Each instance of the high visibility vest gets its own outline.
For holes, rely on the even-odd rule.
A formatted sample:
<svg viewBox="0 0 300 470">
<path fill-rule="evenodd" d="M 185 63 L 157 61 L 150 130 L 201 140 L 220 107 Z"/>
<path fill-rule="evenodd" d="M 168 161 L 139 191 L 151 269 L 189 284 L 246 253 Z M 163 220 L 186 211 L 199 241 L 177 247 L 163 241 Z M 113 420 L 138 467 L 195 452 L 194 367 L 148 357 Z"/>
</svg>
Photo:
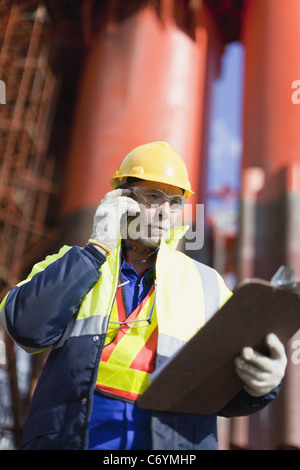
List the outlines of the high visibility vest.
<svg viewBox="0 0 300 470">
<path fill-rule="evenodd" d="M 133 401 L 137 400 L 138 396 L 148 387 L 150 374 L 154 372 L 157 346 L 158 331 L 155 301 L 154 284 L 148 294 L 133 312 L 126 319 L 122 291 L 119 284 L 116 295 L 116 297 L 108 325 L 107 334 L 99 368 L 97 378 L 96 387 L 103 392 L 125 399 Z"/>
</svg>

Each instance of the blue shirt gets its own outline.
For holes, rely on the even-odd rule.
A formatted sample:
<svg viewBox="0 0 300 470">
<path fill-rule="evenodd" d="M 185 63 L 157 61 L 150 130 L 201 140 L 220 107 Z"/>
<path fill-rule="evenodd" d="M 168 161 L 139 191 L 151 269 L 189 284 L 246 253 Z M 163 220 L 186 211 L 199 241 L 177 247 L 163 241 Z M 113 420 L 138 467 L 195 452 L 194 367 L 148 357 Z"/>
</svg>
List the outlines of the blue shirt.
<svg viewBox="0 0 300 470">
<path fill-rule="evenodd" d="M 124 282 L 124 286 L 126 302 L 125 310 L 127 306 L 128 315 L 131 314 L 147 295 L 153 283 L 153 267 L 144 270 L 142 273 L 138 274 L 135 270 L 130 263 L 124 260 L 121 270 L 122 280 Z"/>
</svg>

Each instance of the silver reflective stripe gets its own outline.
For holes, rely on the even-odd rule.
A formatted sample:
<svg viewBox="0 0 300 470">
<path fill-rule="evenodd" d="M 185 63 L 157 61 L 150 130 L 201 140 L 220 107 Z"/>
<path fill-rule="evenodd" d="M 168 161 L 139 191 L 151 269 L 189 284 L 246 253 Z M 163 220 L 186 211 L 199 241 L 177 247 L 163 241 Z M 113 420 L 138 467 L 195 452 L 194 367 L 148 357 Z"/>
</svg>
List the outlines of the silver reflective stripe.
<svg viewBox="0 0 300 470">
<path fill-rule="evenodd" d="M 158 339 L 157 349 L 156 362 L 156 366 L 155 370 L 151 375 L 151 380 L 153 380 L 157 374 L 161 372 L 162 368 L 167 365 L 169 359 L 175 356 L 178 352 L 186 343 L 183 341 L 173 337 L 160 333 L 159 332 Z"/>
<path fill-rule="evenodd" d="M 157 354 L 161 356 L 168 357 L 170 357 L 177 353 L 180 348 L 185 344 L 185 342 L 176 338 L 160 333 L 159 333 L 157 350 Z"/>
<path fill-rule="evenodd" d="M 216 272 L 211 268 L 199 262 L 200 261 L 193 260 L 194 263 L 201 277 L 203 285 L 204 298 L 205 310 L 205 323 L 218 311 L 220 303 L 220 293 L 218 280 Z"/>
<path fill-rule="evenodd" d="M 54 349 L 60 348 L 64 345 L 65 341 L 72 337 L 77 337 L 87 335 L 100 335 L 106 333 L 109 316 L 96 315 L 83 319 L 77 320 L 74 318 L 69 322 L 65 331 L 60 341 L 55 345 Z"/>
<path fill-rule="evenodd" d="M 15 344 L 25 351 L 26 353 L 30 354 L 34 354 L 42 352 L 47 350 L 47 349 L 52 346 L 49 346 L 43 348 L 41 347 L 37 348 L 24 346 L 24 345 L 17 342 L 12 338 Z"/>
</svg>

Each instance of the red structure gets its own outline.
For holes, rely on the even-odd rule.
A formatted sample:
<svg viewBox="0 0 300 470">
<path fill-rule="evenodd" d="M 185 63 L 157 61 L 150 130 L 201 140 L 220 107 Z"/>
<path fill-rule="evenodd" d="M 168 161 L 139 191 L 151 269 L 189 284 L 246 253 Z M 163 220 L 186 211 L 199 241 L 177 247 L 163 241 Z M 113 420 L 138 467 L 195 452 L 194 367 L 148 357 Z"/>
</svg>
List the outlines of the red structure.
<svg viewBox="0 0 300 470">
<path fill-rule="evenodd" d="M 299 17 L 300 3 L 294 0 L 289 0 L 286 10 L 279 0 L 250 0 L 245 3 L 243 18 L 243 41 L 246 53 L 245 77 L 244 124 L 243 142 L 244 148 L 242 164 L 241 227 L 240 249 L 238 258 L 240 277 L 251 276 L 258 276 L 269 279 L 282 263 L 292 267 L 299 279 L 300 273 L 299 215 L 300 199 L 300 136 L 298 131 L 300 122 L 300 107 L 293 102 L 292 97 L 294 90 L 291 84 L 300 77 L 300 63 L 294 58 L 299 54 L 300 48 Z M 288 348 L 289 366 L 280 399 L 272 407 L 267 418 L 258 415 L 250 419 L 248 445 L 255 448 L 300 448 L 299 401 L 297 395 L 300 383 L 300 372 L 299 365 L 293 362 L 293 347 L 299 337 L 298 333 L 292 339 Z M 245 441 L 245 433 L 236 433 L 235 442 L 237 446 Z"/>
<path fill-rule="evenodd" d="M 85 17 L 85 30 L 89 32 L 89 48 L 80 87 L 70 150 L 66 190 L 62 209 L 64 217 L 97 205 L 105 191 L 109 189 L 108 180 L 118 166 L 122 158 L 135 146 L 154 140 L 166 140 L 184 157 L 190 172 L 192 186 L 196 188 L 195 201 L 203 198 L 205 168 L 199 168 L 199 158 L 201 151 L 207 155 L 206 125 L 209 119 L 210 87 L 218 73 L 222 44 L 211 11 L 200 2 L 182 2 L 162 1 L 158 2 L 134 2 L 136 7 L 128 14 L 121 2 L 105 2 L 99 6 L 98 17 L 107 19 L 95 30 L 89 16 Z"/>
<path fill-rule="evenodd" d="M 13 1 L 13 13 L 7 1 L 0 0 L 0 7 L 5 13 L 0 64 L 5 74 L 0 79 L 8 82 L 7 52 L 13 30 L 12 12 L 19 21 L 29 7 L 31 12 L 42 8 L 43 16 L 34 16 L 27 25 L 29 42 L 32 27 L 38 28 L 49 54 L 49 38 L 58 42 L 62 57 L 58 63 L 49 59 L 51 70 L 44 66 L 45 48 L 33 47 L 40 36 L 32 38 L 31 61 L 20 61 L 31 87 L 23 85 L 17 110 L 22 110 L 30 101 L 34 82 L 30 81 L 33 59 L 43 68 L 45 96 L 50 100 L 55 96 L 58 76 L 63 78 L 51 135 L 49 121 L 39 121 L 42 131 L 22 134 L 25 142 L 43 133 L 47 138 L 47 147 L 22 146 L 22 164 L 26 169 L 26 189 L 35 224 L 28 223 L 21 206 L 13 206 L 20 178 L 16 178 L 17 167 L 11 163 L 19 157 L 17 132 L 20 119 L 12 121 L 7 112 L 0 124 L 5 139 L 5 151 L 1 157 L 1 222 L 7 233 L 13 233 L 8 245 L 2 247 L 2 252 L 18 253 L 18 260 L 13 258 L 14 274 L 3 281 L 4 292 L 23 272 L 28 248 L 38 257 L 38 248 L 49 246 L 57 235 L 54 229 L 49 235 L 43 214 L 51 212 L 48 202 L 59 189 L 56 184 L 63 166 L 63 182 L 59 210 L 65 233 L 58 242 L 84 244 L 90 234 L 93 212 L 109 187 L 108 181 L 125 154 L 134 147 L 152 140 L 166 140 L 183 156 L 188 167 L 194 192 L 193 203 L 205 202 L 207 195 L 208 138 L 211 119 L 212 84 L 220 72 L 220 60 L 227 44 L 233 41 L 241 41 L 245 49 L 244 119 L 240 225 L 238 241 L 232 237 L 224 241 L 218 231 L 218 249 L 228 246 L 230 270 L 236 269 L 239 278 L 258 276 L 268 279 L 281 264 L 288 264 L 300 278 L 300 229 L 298 213 L 300 206 L 300 106 L 292 99 L 294 82 L 300 79 L 300 5 L 299 0 L 208 0 L 78 0 Z M 300 381 L 299 367 L 290 360 L 287 375 L 281 396 L 268 410 L 250 417 L 221 422 L 221 447 L 226 448 L 259 449 L 300 448 L 300 402 L 297 398 Z M 26 113 L 30 129 L 37 127 L 38 114 Z M 76 87 L 75 111 L 71 122 L 65 108 L 72 109 Z M 20 245 L 13 244 L 24 232 L 24 219 L 28 229 Z M 70 136 L 67 152 L 61 142 Z M 10 272 L 4 259 L 1 272 Z M 32 171 L 34 161 L 39 162 L 39 171 Z M 10 187 L 9 200 L 2 195 Z M 293 351 L 291 342 L 288 353 L 291 360 Z M 25 48 L 12 54 L 24 55 Z M 42 193 L 44 205 L 38 204 Z M 57 161 L 52 159 L 54 147 Z"/>
</svg>

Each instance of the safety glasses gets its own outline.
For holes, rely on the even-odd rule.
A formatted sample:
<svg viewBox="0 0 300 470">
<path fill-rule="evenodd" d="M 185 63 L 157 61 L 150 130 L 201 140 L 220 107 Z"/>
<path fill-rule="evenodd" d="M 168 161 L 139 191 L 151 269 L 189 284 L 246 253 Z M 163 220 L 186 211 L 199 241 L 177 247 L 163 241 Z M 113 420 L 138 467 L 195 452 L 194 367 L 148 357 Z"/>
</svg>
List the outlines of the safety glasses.
<svg viewBox="0 0 300 470">
<path fill-rule="evenodd" d="M 172 196 L 168 195 L 161 190 L 141 187 L 129 187 L 130 191 L 138 203 L 139 201 L 149 207 L 155 205 L 159 206 L 163 204 L 166 200 L 169 204 L 171 212 L 177 212 L 181 210 L 185 203 L 185 197 L 177 195 Z"/>
</svg>

